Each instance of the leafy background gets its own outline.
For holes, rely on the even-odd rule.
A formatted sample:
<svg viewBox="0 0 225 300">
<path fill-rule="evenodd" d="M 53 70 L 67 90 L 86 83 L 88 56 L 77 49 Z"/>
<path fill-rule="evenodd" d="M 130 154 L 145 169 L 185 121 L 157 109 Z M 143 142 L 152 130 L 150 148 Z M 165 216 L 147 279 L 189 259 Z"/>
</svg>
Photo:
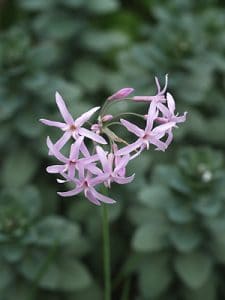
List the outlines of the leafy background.
<svg viewBox="0 0 225 300">
<path fill-rule="evenodd" d="M 110 210 L 112 259 L 113 299 L 130 300 L 208 300 L 225 299 L 225 173 L 224 162 L 225 140 L 225 17 L 225 2 L 217 0 L 169 0 L 132 0 L 0 0 L 0 132 L 1 174 L 0 189 L 0 300 L 48 300 L 102 300 L 102 262 L 100 210 L 80 197 L 72 199 L 61 199 L 56 196 L 57 187 L 54 176 L 46 175 L 45 168 L 50 162 L 45 145 L 45 138 L 47 134 L 57 137 L 55 132 L 38 124 L 39 117 L 58 118 L 53 95 L 57 89 L 64 97 L 74 115 L 78 115 L 93 106 L 101 104 L 104 98 L 125 86 L 132 86 L 141 94 L 154 94 L 154 76 L 158 75 L 162 81 L 165 74 L 169 73 L 169 90 L 176 96 L 178 111 L 188 111 L 188 121 L 177 130 L 174 143 L 166 153 L 149 152 L 144 154 L 130 165 L 130 172 L 135 171 L 137 176 L 133 184 L 123 187 L 114 186 L 111 192 L 118 201 Z M 127 103 L 122 103 L 122 109 L 144 110 L 142 105 L 131 108 Z"/>
</svg>

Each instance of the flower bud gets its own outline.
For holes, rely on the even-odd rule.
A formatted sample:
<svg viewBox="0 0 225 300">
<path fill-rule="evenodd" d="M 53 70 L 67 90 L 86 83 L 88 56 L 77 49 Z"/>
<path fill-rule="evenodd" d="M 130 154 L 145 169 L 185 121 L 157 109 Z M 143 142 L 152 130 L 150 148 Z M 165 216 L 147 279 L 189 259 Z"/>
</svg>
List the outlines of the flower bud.
<svg viewBox="0 0 225 300">
<path fill-rule="evenodd" d="M 118 90 L 118 91 L 109 97 L 108 96 L 108 100 L 112 100 L 121 99 L 126 97 L 134 91 L 134 89 L 132 88 L 125 88 Z"/>
<path fill-rule="evenodd" d="M 113 116 L 109 114 L 108 115 L 104 115 L 102 118 L 102 122 L 106 122 L 109 121 L 113 119 Z"/>
</svg>

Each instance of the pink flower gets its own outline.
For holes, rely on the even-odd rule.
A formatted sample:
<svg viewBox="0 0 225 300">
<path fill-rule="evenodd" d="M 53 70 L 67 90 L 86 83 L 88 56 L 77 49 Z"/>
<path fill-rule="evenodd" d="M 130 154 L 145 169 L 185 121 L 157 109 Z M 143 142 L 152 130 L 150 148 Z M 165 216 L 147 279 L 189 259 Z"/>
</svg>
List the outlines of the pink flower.
<svg viewBox="0 0 225 300">
<path fill-rule="evenodd" d="M 69 158 L 65 157 L 57 148 L 51 141 L 49 137 L 47 139 L 47 145 L 50 151 L 59 161 L 63 163 L 63 164 L 58 165 L 54 165 L 47 167 L 47 172 L 50 173 L 60 173 L 60 174 L 64 173 L 66 178 L 69 180 L 73 179 L 75 175 L 75 171 L 80 169 L 81 168 L 85 168 L 88 164 L 90 169 L 90 163 L 98 160 L 98 155 L 90 156 L 89 151 L 88 154 L 84 152 L 85 157 L 81 158 L 79 158 L 80 151 L 82 151 L 81 149 L 84 137 L 79 137 L 71 146 Z M 95 165 L 91 165 L 94 169 Z"/>
<path fill-rule="evenodd" d="M 73 118 L 69 112 L 67 108 L 63 99 L 57 91 L 56 93 L 56 103 L 63 118 L 65 122 L 65 123 L 54 121 L 44 119 L 40 119 L 41 122 L 46 125 L 60 128 L 61 130 L 65 132 L 61 138 L 56 142 L 57 148 L 60 149 L 66 144 L 68 140 L 72 137 L 76 140 L 79 136 L 83 136 L 91 139 L 92 140 L 101 144 L 107 144 L 107 143 L 104 138 L 98 135 L 87 129 L 82 127 L 84 123 L 86 123 L 91 117 L 100 107 L 95 107 L 83 114 L 75 120 Z"/>
<path fill-rule="evenodd" d="M 165 78 L 165 84 L 163 89 L 161 91 L 161 89 L 158 78 L 156 76 L 155 78 L 157 89 L 157 94 L 153 96 L 134 96 L 132 99 L 133 101 L 138 102 L 149 102 L 154 101 L 158 103 L 162 102 L 162 103 L 166 101 L 166 99 L 164 95 L 166 91 L 168 83 L 168 75 L 166 75 Z"/>
<path fill-rule="evenodd" d="M 158 107 L 162 113 L 162 117 L 158 117 L 157 120 L 160 123 L 165 123 L 170 122 L 181 123 L 186 121 L 186 118 L 187 112 L 183 112 L 185 113 L 181 116 L 180 116 L 177 114 L 175 114 L 175 102 L 173 96 L 169 93 L 167 93 L 166 100 L 167 98 L 167 103 L 168 107 L 162 104 L 159 104 Z"/>
<path fill-rule="evenodd" d="M 119 90 L 115 93 L 106 99 L 109 100 L 113 100 L 125 98 L 133 92 L 134 90 L 133 88 L 127 87 L 129 88 L 124 88 Z"/>
<path fill-rule="evenodd" d="M 130 122 L 123 119 L 121 119 L 121 123 L 127 128 L 127 130 L 138 136 L 138 140 L 133 143 L 119 150 L 118 149 L 117 155 L 125 155 L 130 153 L 139 149 L 140 151 L 138 152 L 140 152 L 146 148 L 148 149 L 150 144 L 151 144 L 155 145 L 157 150 L 165 151 L 168 146 L 169 145 L 165 142 L 161 141 L 161 140 L 165 135 L 168 129 L 169 129 L 175 126 L 175 122 L 169 122 L 165 124 L 161 125 L 158 126 L 153 129 L 153 124 L 156 119 L 158 115 L 158 111 L 156 108 L 156 103 L 152 101 L 149 108 L 146 126 L 144 130 L 135 125 Z"/>
<path fill-rule="evenodd" d="M 116 202 L 116 201 L 111 198 L 104 195 L 95 190 L 95 186 L 96 186 L 104 182 L 108 176 L 107 174 L 102 174 L 98 176 L 94 177 L 93 176 L 89 171 L 85 171 L 85 169 L 83 168 L 79 168 L 79 178 L 74 178 L 73 181 L 76 185 L 77 186 L 73 189 L 69 191 L 65 192 L 58 192 L 59 195 L 64 197 L 68 197 L 76 195 L 82 192 L 83 192 L 85 196 L 88 200 L 96 205 L 101 205 L 101 202 L 112 204 Z"/>
<path fill-rule="evenodd" d="M 129 177 L 125 177 L 124 170 L 126 167 L 130 159 L 130 156 L 128 155 L 118 158 L 112 153 L 107 154 L 100 146 L 96 146 L 96 150 L 103 169 L 103 173 L 108 175 L 107 179 L 105 182 L 105 186 L 107 187 L 111 187 L 111 182 L 115 182 L 119 184 L 126 184 L 131 182 L 134 178 L 135 174 Z"/>
</svg>

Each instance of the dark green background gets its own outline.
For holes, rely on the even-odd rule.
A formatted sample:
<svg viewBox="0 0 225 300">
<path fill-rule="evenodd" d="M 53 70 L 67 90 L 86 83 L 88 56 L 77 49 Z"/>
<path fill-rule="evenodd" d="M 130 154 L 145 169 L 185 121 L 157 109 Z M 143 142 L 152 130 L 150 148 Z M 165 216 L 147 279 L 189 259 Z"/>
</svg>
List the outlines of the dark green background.
<svg viewBox="0 0 225 300">
<path fill-rule="evenodd" d="M 155 92 L 154 75 L 158 76 L 163 83 L 165 73 L 169 73 L 169 91 L 175 96 L 178 112 L 188 111 L 188 120 L 176 130 L 174 142 L 166 153 L 151 151 L 146 152 L 130 165 L 129 172 L 136 172 L 136 178 L 133 183 L 124 187 L 112 186 L 111 196 L 118 200 L 114 206 L 110 206 L 111 228 L 113 300 L 225 300 L 225 176 L 224 161 L 225 137 L 225 1 L 207 0 L 142 0 L 136 1 L 120 0 L 0 0 L 0 7 L 0 238 L 0 300 L 101 300 L 103 287 L 101 236 L 101 210 L 82 197 L 62 199 L 55 194 L 62 187 L 56 186 L 55 177 L 45 173 L 46 166 L 54 161 L 47 153 L 45 139 L 47 135 L 57 139 L 57 131 L 43 126 L 37 121 L 41 117 L 60 120 L 55 104 L 54 97 L 56 89 L 63 95 L 72 113 L 76 116 L 96 105 L 101 105 L 106 97 L 124 86 L 134 86 L 137 94 L 150 95 Z M 142 112 L 146 109 L 145 105 L 122 103 L 113 110 Z"/>
</svg>

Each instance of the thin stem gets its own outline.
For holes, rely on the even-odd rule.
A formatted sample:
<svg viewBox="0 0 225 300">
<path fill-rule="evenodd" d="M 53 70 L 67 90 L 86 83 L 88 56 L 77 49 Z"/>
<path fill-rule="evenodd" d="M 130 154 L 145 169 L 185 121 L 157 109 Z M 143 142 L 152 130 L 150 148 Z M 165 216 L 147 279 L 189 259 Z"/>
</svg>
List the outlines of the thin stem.
<svg viewBox="0 0 225 300">
<path fill-rule="evenodd" d="M 123 116 L 130 115 L 142 118 L 143 120 L 144 118 L 144 116 L 140 114 L 131 112 L 123 112 L 125 113 L 121 113 L 114 116 L 112 120 L 113 120 L 119 117 Z"/>
<path fill-rule="evenodd" d="M 104 203 L 102 206 L 102 224 L 103 244 L 103 248 L 104 268 L 104 283 L 105 287 L 104 294 L 104 300 L 111 300 L 111 277 L 110 258 L 110 244 L 109 229 L 108 210 L 106 205 Z"/>
</svg>

